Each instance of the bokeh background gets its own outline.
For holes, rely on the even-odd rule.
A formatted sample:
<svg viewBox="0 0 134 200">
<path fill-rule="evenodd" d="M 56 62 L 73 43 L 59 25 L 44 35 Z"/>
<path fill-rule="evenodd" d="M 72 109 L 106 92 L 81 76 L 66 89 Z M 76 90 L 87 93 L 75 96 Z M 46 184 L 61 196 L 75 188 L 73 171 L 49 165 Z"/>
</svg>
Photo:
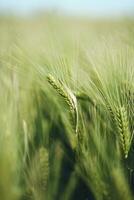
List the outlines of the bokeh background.
<svg viewBox="0 0 134 200">
<path fill-rule="evenodd" d="M 27 15 L 32 14 L 38 11 L 42 12 L 42 11 L 46 10 L 53 11 L 61 13 L 65 13 L 69 15 L 78 15 L 96 17 L 112 17 L 129 16 L 129 17 L 134 15 L 134 1 L 132 0 L 27 0 L 1 0 L 0 3 L 0 12 L 3 13 L 9 13 L 23 15 Z"/>
</svg>

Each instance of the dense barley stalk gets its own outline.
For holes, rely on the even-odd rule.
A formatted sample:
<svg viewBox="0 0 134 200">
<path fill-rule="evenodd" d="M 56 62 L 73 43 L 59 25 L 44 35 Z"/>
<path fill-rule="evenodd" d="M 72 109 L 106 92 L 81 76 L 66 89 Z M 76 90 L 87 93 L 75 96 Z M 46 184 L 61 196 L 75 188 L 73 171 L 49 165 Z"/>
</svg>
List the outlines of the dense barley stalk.
<svg viewBox="0 0 134 200">
<path fill-rule="evenodd" d="M 121 143 L 122 149 L 124 153 L 125 158 L 129 157 L 128 156 L 128 153 L 130 148 L 131 142 L 131 136 L 132 138 L 129 128 L 129 124 L 126 110 L 124 106 L 120 106 L 120 107 L 116 109 L 116 121 L 118 132 L 120 137 L 120 141 Z"/>
<path fill-rule="evenodd" d="M 133 20 L 120 20 L 116 21 L 94 20 L 83 19 L 61 16 L 45 12 L 43 15 L 28 19 L 6 17 L 0 16 L 0 96 L 0 184 L 0 200 L 72 200 L 78 199 L 84 200 L 88 199 L 95 200 L 130 200 L 134 199 L 134 139 L 132 140 L 134 132 L 134 41 L 134 25 Z"/>
<path fill-rule="evenodd" d="M 77 100 L 75 96 L 69 88 L 60 81 L 55 79 L 52 75 L 49 74 L 47 77 L 48 81 L 57 92 L 62 96 L 69 107 L 70 108 L 70 112 L 72 116 L 74 122 L 76 134 L 78 130 L 78 115 Z"/>
</svg>

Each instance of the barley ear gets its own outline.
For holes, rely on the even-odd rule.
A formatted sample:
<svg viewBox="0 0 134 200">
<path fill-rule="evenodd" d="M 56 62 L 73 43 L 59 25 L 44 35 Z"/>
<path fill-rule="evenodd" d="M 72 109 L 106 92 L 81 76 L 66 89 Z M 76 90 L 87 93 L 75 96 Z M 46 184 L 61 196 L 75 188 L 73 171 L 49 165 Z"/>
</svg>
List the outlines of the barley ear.
<svg viewBox="0 0 134 200">
<path fill-rule="evenodd" d="M 49 171 L 49 159 L 48 150 L 46 148 L 42 147 L 39 149 L 38 156 L 38 157 L 40 165 L 40 172 L 42 177 L 41 180 L 42 189 L 45 191 L 46 191 L 47 183 L 48 185 Z"/>
<path fill-rule="evenodd" d="M 45 195 L 46 198 L 47 186 L 48 186 L 49 170 L 49 165 L 48 150 L 46 148 L 42 147 L 40 147 L 38 151 L 36 153 L 31 162 L 30 167 L 28 171 L 26 179 L 27 187 L 26 196 L 30 197 L 28 198 L 43 200 Z"/>
<path fill-rule="evenodd" d="M 56 80 L 50 73 L 47 77 L 47 79 L 51 86 L 57 91 L 60 96 L 62 96 L 67 105 L 69 106 L 71 115 L 73 119 L 73 123 L 75 127 L 75 131 L 77 134 L 78 128 L 78 114 L 77 101 L 76 97 L 73 93 L 62 81 L 58 80 Z"/>
<path fill-rule="evenodd" d="M 124 106 L 120 106 L 120 107 L 116 109 L 116 122 L 117 128 L 119 135 L 122 148 L 122 149 L 124 153 L 125 158 L 129 157 L 128 156 L 128 153 L 131 145 L 132 137 L 132 136 L 129 129 L 129 124 L 126 110 Z"/>
</svg>

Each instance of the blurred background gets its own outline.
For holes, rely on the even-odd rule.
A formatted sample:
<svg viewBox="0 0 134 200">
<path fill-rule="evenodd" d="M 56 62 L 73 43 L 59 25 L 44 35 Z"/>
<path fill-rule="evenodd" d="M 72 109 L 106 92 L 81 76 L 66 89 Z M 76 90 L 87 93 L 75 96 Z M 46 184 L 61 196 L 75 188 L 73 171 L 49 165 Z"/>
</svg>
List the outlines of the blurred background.
<svg viewBox="0 0 134 200">
<path fill-rule="evenodd" d="M 119 17 L 124 16 L 129 17 L 133 17 L 134 13 L 134 1 L 132 0 L 72 0 L 21 0 L 1 0 L 0 3 L 0 12 L 3 14 L 9 14 L 20 15 L 24 16 L 47 11 L 59 13 L 63 13 L 69 15 L 83 16 L 98 17 Z"/>
</svg>

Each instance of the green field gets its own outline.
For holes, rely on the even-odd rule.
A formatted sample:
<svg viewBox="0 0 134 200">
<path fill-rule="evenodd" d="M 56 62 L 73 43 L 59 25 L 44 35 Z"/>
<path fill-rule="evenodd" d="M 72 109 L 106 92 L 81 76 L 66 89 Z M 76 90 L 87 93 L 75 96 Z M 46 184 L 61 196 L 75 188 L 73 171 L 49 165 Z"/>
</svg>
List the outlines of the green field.
<svg viewBox="0 0 134 200">
<path fill-rule="evenodd" d="M 5 17 L 0 16 L 0 200 L 134 200 L 134 141 L 133 137 L 134 131 L 134 21 L 129 19 L 111 20 L 93 20 L 85 18 L 75 18 L 48 14 L 31 18 Z"/>
</svg>

